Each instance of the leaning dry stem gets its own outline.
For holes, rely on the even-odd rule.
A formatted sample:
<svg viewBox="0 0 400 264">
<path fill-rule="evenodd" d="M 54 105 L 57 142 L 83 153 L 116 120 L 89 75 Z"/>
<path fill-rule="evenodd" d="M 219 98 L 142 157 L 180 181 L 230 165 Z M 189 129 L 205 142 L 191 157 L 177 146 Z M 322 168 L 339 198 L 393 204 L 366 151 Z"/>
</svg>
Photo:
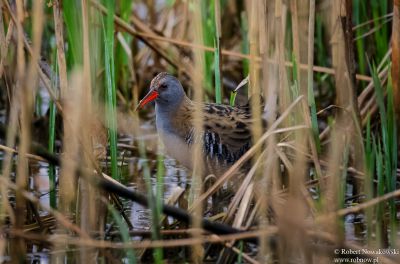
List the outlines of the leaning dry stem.
<svg viewBox="0 0 400 264">
<path fill-rule="evenodd" d="M 212 186 L 203 194 L 199 198 L 196 202 L 194 202 L 189 210 L 191 211 L 202 203 L 206 199 L 211 195 L 215 193 L 222 184 L 231 178 L 234 173 L 239 170 L 239 169 L 254 153 L 257 149 L 263 145 L 264 141 L 272 135 L 291 131 L 299 129 L 303 129 L 308 127 L 302 125 L 300 126 L 296 126 L 287 128 L 277 129 L 277 128 L 282 122 L 291 112 L 293 109 L 304 97 L 300 96 L 292 103 L 280 117 L 276 120 L 256 143 L 233 165 L 218 179 L 216 183 Z"/>
</svg>

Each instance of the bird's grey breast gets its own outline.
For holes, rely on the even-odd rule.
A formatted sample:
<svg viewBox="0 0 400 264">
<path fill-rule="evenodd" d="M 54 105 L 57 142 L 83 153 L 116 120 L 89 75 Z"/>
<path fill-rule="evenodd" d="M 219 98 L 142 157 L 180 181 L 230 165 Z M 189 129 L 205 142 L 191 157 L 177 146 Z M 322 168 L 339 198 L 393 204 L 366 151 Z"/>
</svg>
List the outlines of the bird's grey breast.
<svg viewBox="0 0 400 264">
<path fill-rule="evenodd" d="M 192 162 L 192 158 L 190 150 L 190 146 L 185 142 L 183 138 L 180 137 L 178 131 L 172 125 L 170 121 L 169 117 L 164 114 L 157 113 L 156 118 L 156 125 L 159 136 L 165 147 L 166 153 L 170 156 L 177 160 L 184 166 L 189 169 L 193 169 Z"/>
</svg>

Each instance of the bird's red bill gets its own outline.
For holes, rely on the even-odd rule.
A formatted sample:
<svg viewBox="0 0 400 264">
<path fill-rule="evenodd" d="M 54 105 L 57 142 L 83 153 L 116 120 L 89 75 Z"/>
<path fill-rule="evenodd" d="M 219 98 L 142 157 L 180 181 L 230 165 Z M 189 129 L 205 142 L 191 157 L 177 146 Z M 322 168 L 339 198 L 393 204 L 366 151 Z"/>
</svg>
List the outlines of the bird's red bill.
<svg viewBox="0 0 400 264">
<path fill-rule="evenodd" d="M 157 91 L 153 90 L 151 90 L 139 103 L 136 109 L 136 110 L 140 109 L 150 102 L 151 102 L 157 98 L 159 94 Z"/>
</svg>

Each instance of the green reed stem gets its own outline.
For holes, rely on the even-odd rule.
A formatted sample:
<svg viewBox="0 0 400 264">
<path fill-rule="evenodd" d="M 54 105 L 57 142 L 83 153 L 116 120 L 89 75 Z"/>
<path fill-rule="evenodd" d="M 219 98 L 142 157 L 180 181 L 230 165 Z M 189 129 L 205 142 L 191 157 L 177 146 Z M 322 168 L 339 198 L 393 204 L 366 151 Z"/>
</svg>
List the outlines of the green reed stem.
<svg viewBox="0 0 400 264">
<path fill-rule="evenodd" d="M 49 105 L 49 131 L 48 146 L 48 150 L 50 153 L 54 153 L 55 143 L 56 137 L 55 139 L 56 129 L 56 115 L 57 111 L 56 106 L 53 100 L 50 100 Z M 53 164 L 49 164 L 49 172 L 48 170 L 49 178 L 49 186 L 50 206 L 55 209 L 57 206 L 56 189 L 55 185 L 56 179 L 56 168 Z M 58 87 L 57 79 L 53 77 L 52 83 L 53 81 L 53 87 Z M 58 65 L 56 62 L 54 66 L 55 70 L 55 76 L 58 76 Z M 54 61 L 56 61 L 56 52 L 54 52 Z"/>
<path fill-rule="evenodd" d="M 130 243 L 131 239 L 129 235 L 129 228 L 126 223 L 122 218 L 119 213 L 111 204 L 107 203 L 107 207 L 118 226 L 122 241 L 125 243 Z M 124 251 L 126 252 L 126 256 L 129 264 L 133 264 L 137 263 L 136 257 L 133 249 L 131 248 L 126 248 Z"/>
<path fill-rule="evenodd" d="M 242 43 L 241 47 L 243 55 L 244 54 L 249 54 L 249 50 L 248 31 L 248 21 L 246 17 L 246 15 L 244 11 L 243 11 L 240 13 L 241 17 L 241 24 L 240 31 L 242 39 Z M 249 68 L 250 68 L 248 59 L 244 59 L 242 60 L 243 68 L 243 76 L 248 76 L 249 74 Z"/>
<path fill-rule="evenodd" d="M 68 46 L 71 47 L 67 49 L 66 59 L 69 66 L 76 65 L 76 64 L 81 65 L 83 64 L 82 45 L 83 41 L 82 30 L 82 9 L 80 0 L 70 0 L 68 1 L 63 1 L 63 8 L 64 18 L 66 26 L 66 30 L 68 39 Z"/>
<path fill-rule="evenodd" d="M 159 220 L 161 219 L 160 214 L 157 213 L 161 210 L 161 206 L 157 204 L 156 198 L 153 191 L 151 180 L 151 176 L 149 167 L 147 162 L 143 162 L 143 174 L 146 186 L 147 192 L 147 197 L 151 214 L 151 220 L 152 224 L 151 228 L 152 238 L 154 240 L 159 240 L 161 236 L 160 233 L 160 229 L 161 229 Z M 153 255 L 155 263 L 163 263 L 163 253 L 162 248 L 155 248 L 153 251 Z M 145 144 L 142 139 L 138 143 L 140 157 L 146 160 L 146 151 Z M 160 161 L 157 166 L 161 166 Z"/>
<path fill-rule="evenodd" d="M 214 57 L 215 61 L 214 63 L 215 67 L 214 69 L 215 79 L 215 99 L 216 103 L 220 104 L 222 102 L 221 87 L 221 83 L 220 58 L 221 54 L 220 53 L 220 42 L 219 38 L 216 38 L 215 49 Z"/>
<path fill-rule="evenodd" d="M 104 28 L 104 50 L 105 68 L 106 90 L 106 113 L 108 128 L 110 146 L 111 160 L 111 165 L 112 177 L 115 179 L 120 180 L 120 176 L 118 172 L 117 149 L 117 138 L 116 107 L 116 94 L 115 87 L 114 64 L 114 54 L 113 50 L 114 46 L 114 20 L 113 20 L 115 11 L 114 8 L 114 4 L 115 4 L 113 0 L 107 0 L 106 5 L 108 12 L 106 19 L 106 24 Z"/>
<path fill-rule="evenodd" d="M 385 192 L 384 188 L 384 164 L 382 152 L 381 143 L 373 138 L 373 145 L 376 158 L 376 162 L 377 184 L 377 195 L 378 197 L 383 196 Z M 383 241 L 384 233 L 383 235 L 384 229 L 384 206 L 381 202 L 377 205 L 376 218 L 376 239 L 379 243 L 378 246 L 382 246 L 384 245 Z"/>
<path fill-rule="evenodd" d="M 371 124 L 370 116 L 368 114 L 368 118 L 366 130 L 366 139 L 365 152 L 366 172 L 366 176 L 364 184 L 365 192 L 366 196 L 366 200 L 372 200 L 374 193 L 373 189 L 374 187 L 374 177 L 373 177 L 375 169 L 375 153 L 372 139 Z M 373 227 L 373 208 L 367 208 L 366 211 L 367 242 L 370 246 L 372 241 Z"/>
<path fill-rule="evenodd" d="M 160 150 L 159 153 L 157 155 L 157 179 L 156 198 L 156 204 L 158 215 L 161 216 L 162 212 L 163 197 L 164 193 L 163 191 L 164 183 L 164 157 L 161 152 Z"/>
<path fill-rule="evenodd" d="M 339 208 L 345 208 L 346 187 L 347 183 L 347 172 L 349 157 L 349 148 L 347 143 L 344 148 L 343 158 L 342 167 L 343 165 L 342 174 L 339 183 L 339 195 L 338 199 L 339 205 L 338 203 Z M 344 217 L 340 217 L 340 219 L 338 219 L 338 223 L 340 227 L 341 234 L 345 234 Z"/>
<path fill-rule="evenodd" d="M 383 88 L 379 79 L 377 69 L 373 63 L 372 67 L 368 60 L 368 63 L 372 72 L 372 76 L 375 90 L 376 99 L 379 111 L 381 127 L 381 133 L 383 153 L 384 182 L 385 182 L 384 192 L 387 193 L 392 192 L 396 189 L 397 169 L 397 137 L 396 124 L 393 101 L 393 93 L 391 85 L 391 77 L 389 74 L 387 89 L 387 104 L 385 107 L 385 101 Z M 389 208 L 389 218 L 391 234 L 390 239 L 391 245 L 395 247 L 397 229 L 396 225 L 397 215 L 396 217 L 397 211 L 394 199 L 388 200 Z"/>
<path fill-rule="evenodd" d="M 52 100 L 49 105 L 50 110 L 49 123 L 49 136 L 48 149 L 50 153 L 54 153 L 55 140 L 56 120 L 56 106 L 55 104 Z M 49 196 L 50 194 L 50 205 L 53 209 L 57 207 L 56 202 L 57 204 L 56 193 L 55 183 L 56 181 L 56 170 L 54 165 L 53 164 L 49 164 L 49 187 L 50 191 Z"/>
<path fill-rule="evenodd" d="M 130 88 L 129 82 L 130 74 L 128 70 L 129 66 L 129 59 L 127 55 L 119 41 L 118 40 L 116 44 L 115 55 L 115 72 L 118 77 L 117 82 L 125 97 L 129 98 Z M 132 7 L 133 1 L 129 0 L 119 0 L 119 7 L 118 11 L 122 20 L 129 23 L 129 19 L 132 12 Z M 133 37 L 129 34 L 121 32 L 129 47 Z"/>
<path fill-rule="evenodd" d="M 359 37 L 361 37 L 364 33 L 365 29 L 364 31 L 362 28 L 357 28 L 355 31 L 356 47 L 358 60 L 357 61 L 360 73 L 365 74 L 367 67 L 366 69 L 365 54 L 365 46 L 364 44 L 365 40 Z M 355 25 L 357 25 L 361 23 L 362 19 L 362 17 L 367 17 L 366 15 L 365 4 L 362 4 L 363 1 L 357 0 L 355 0 L 353 12 L 354 12 Z"/>
<path fill-rule="evenodd" d="M 220 104 L 222 102 L 221 87 L 221 51 L 220 53 L 221 47 L 221 19 L 220 0 L 213 0 L 214 2 L 214 10 L 215 32 L 215 39 L 214 44 L 215 48 L 214 55 L 214 61 L 215 93 L 215 101 Z"/>
<path fill-rule="evenodd" d="M 164 193 L 163 189 L 164 187 L 164 157 L 161 152 L 162 151 L 158 151 L 157 158 L 157 179 L 155 203 L 156 203 L 156 213 L 155 211 L 156 216 L 153 218 L 157 219 L 157 228 L 159 228 L 159 222 L 161 218 Z M 155 261 L 155 263 L 163 263 L 163 250 L 160 248 L 156 248 L 153 254 Z M 158 238 L 161 239 L 161 236 L 158 232 Z"/>
<path fill-rule="evenodd" d="M 237 93 L 238 92 L 232 91 L 230 95 L 230 105 L 233 106 L 235 105 L 235 101 Z"/>
</svg>

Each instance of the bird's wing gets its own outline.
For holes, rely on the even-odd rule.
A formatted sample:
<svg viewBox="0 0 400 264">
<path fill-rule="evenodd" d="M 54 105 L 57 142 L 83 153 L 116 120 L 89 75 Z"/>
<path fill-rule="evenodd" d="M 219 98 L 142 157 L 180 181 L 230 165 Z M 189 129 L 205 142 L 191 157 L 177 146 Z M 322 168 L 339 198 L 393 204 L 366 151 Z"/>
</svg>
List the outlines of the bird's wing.
<svg viewBox="0 0 400 264">
<path fill-rule="evenodd" d="M 208 156 L 212 158 L 216 157 L 221 159 L 225 159 L 228 162 L 234 162 L 242 156 L 251 146 L 251 113 L 246 109 L 242 109 L 225 105 L 210 104 L 206 104 L 204 108 L 204 135 L 203 139 L 205 148 L 204 150 Z"/>
</svg>

